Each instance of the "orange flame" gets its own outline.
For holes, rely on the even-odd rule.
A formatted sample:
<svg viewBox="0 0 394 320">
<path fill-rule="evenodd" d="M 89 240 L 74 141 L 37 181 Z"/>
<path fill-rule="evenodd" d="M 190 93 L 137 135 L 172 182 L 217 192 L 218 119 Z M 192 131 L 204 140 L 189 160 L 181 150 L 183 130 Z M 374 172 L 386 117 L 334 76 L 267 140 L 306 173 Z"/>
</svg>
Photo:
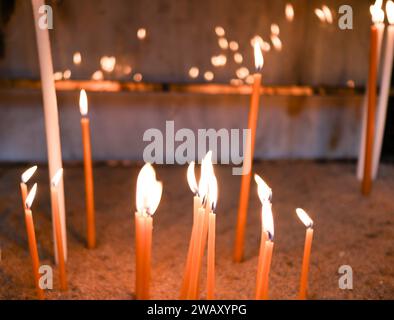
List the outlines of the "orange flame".
<svg viewBox="0 0 394 320">
<path fill-rule="evenodd" d="M 260 43 L 258 43 L 260 42 L 255 40 L 253 43 L 254 52 L 255 66 L 256 70 L 258 71 L 262 69 L 264 64 L 264 60 Z"/>
<path fill-rule="evenodd" d="M 374 5 L 371 5 L 370 7 L 370 11 L 372 18 L 373 23 L 376 24 L 382 23 L 384 20 L 385 15 L 383 10 L 382 8 L 383 0 L 376 0 Z"/>
<path fill-rule="evenodd" d="M 88 112 L 88 103 L 86 91 L 83 88 L 80 92 L 79 107 L 80 105 L 80 112 L 82 116 L 86 116 Z"/>
<path fill-rule="evenodd" d="M 53 177 L 51 181 L 52 186 L 57 187 L 63 175 L 63 168 L 61 168 L 58 170 L 57 171 Z"/>
<path fill-rule="evenodd" d="M 308 228 L 312 228 L 313 226 L 313 221 L 309 216 L 303 209 L 299 208 L 297 208 L 296 211 L 297 215 L 304 225 Z"/>
<path fill-rule="evenodd" d="M 30 179 L 36 171 L 37 170 L 37 166 L 34 166 L 30 168 L 25 171 L 21 176 L 21 181 L 26 184 Z"/>
<path fill-rule="evenodd" d="M 161 197 L 163 188 L 162 183 L 156 180 L 156 174 L 154 169 L 150 163 L 146 163 L 141 170 L 139 174 L 137 179 L 136 198 L 136 206 L 138 212 L 152 216 L 157 209 L 160 202 Z"/>
<path fill-rule="evenodd" d="M 389 23 L 392 25 L 394 24 L 394 2 L 390 0 L 386 2 L 386 12 Z"/>
<path fill-rule="evenodd" d="M 34 200 L 37 190 L 37 183 L 35 183 L 29 193 L 27 197 L 26 198 L 25 205 L 27 209 L 30 209 Z"/>
</svg>

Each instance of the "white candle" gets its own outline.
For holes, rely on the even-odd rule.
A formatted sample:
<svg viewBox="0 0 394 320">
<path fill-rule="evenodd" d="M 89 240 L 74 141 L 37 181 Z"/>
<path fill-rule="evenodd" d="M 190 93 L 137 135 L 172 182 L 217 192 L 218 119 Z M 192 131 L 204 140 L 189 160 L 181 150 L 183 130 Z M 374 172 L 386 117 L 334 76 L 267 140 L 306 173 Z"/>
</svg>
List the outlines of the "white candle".
<svg viewBox="0 0 394 320">
<path fill-rule="evenodd" d="M 362 108 L 362 117 L 361 132 L 359 152 L 357 170 L 357 178 L 362 181 L 363 178 L 364 171 L 365 151 L 366 130 L 367 124 L 367 103 L 368 91 L 366 90 L 363 101 Z M 377 64 L 379 73 L 381 51 L 383 36 L 385 27 L 383 22 L 384 20 L 384 12 L 381 8 L 382 4 L 382 0 L 376 0 L 375 4 L 370 7 L 372 18 L 378 30 L 378 57 Z"/>
<path fill-rule="evenodd" d="M 44 0 L 32 0 L 34 18 L 39 60 L 41 79 L 44 110 L 47 145 L 49 172 L 49 176 L 53 177 L 58 170 L 62 168 L 62 162 L 58 113 L 56 94 L 53 73 L 53 68 L 48 29 L 40 29 L 39 22 L 40 17 L 39 8 L 45 5 Z M 67 258 L 66 223 L 65 214 L 64 191 L 63 178 L 61 178 L 58 185 L 59 199 L 59 208 L 61 221 L 63 240 L 64 255 L 65 261 Z M 55 232 L 55 225 L 53 224 L 54 247 L 56 264 L 58 262 L 57 255 L 57 250 Z M 54 205 L 52 202 L 52 221 L 54 221 Z"/>
<path fill-rule="evenodd" d="M 393 67 L 394 45 L 394 2 L 389 0 L 386 4 L 386 13 L 390 24 L 387 29 L 386 41 L 384 57 L 381 78 L 381 84 L 377 109 L 375 140 L 373 152 L 372 169 L 372 177 L 374 180 L 377 176 L 383 141 L 384 133 L 390 89 L 392 68 Z"/>
</svg>

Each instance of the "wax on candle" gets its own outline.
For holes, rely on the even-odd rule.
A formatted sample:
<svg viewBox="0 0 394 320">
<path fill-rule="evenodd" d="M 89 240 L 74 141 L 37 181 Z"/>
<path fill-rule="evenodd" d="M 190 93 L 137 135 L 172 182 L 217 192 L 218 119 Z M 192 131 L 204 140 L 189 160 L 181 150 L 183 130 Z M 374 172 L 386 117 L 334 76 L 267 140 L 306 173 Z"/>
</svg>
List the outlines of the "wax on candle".
<svg viewBox="0 0 394 320">
<path fill-rule="evenodd" d="M 162 195 L 162 183 L 156 180 L 156 174 L 151 164 L 147 163 L 141 170 L 137 179 L 136 203 L 137 211 L 135 215 L 136 219 L 136 295 L 137 299 L 149 299 L 150 295 L 151 261 L 152 233 L 153 225 L 153 221 L 152 217 L 157 209 Z"/>
<path fill-rule="evenodd" d="M 88 105 L 87 96 L 85 90 L 81 90 L 79 103 L 80 107 L 80 111 L 82 116 L 81 121 L 83 148 L 84 161 L 85 183 L 86 209 L 87 240 L 87 245 L 90 249 L 96 247 L 96 238 L 95 217 L 94 194 L 93 172 L 92 167 L 91 142 L 90 131 L 90 121 L 87 117 L 88 109 Z"/>
<path fill-rule="evenodd" d="M 306 299 L 307 295 L 308 275 L 309 271 L 310 259 L 311 250 L 313 235 L 313 221 L 305 211 L 300 208 L 296 208 L 296 212 L 299 218 L 307 228 L 305 240 L 303 259 L 301 275 L 300 286 L 299 298 L 303 300 Z"/>
<path fill-rule="evenodd" d="M 258 72 L 263 68 L 264 61 L 259 41 L 255 40 L 253 44 L 256 70 L 257 72 L 253 75 L 254 79 L 250 104 L 248 124 L 248 135 L 246 141 L 243 164 L 243 174 L 241 180 L 241 187 L 239 203 L 234 253 L 234 260 L 239 263 L 243 257 L 244 243 L 246 222 L 248 206 L 250 188 L 252 165 L 254 153 L 254 148 L 258 117 L 261 86 L 261 74 Z"/>
<path fill-rule="evenodd" d="M 41 300 L 45 298 L 43 290 L 40 288 L 39 283 L 40 276 L 39 271 L 40 264 L 39 259 L 37 246 L 34 225 L 31 207 L 36 194 L 37 188 L 37 184 L 36 182 L 27 196 L 25 203 L 25 219 L 28 238 L 29 249 L 32 261 L 33 272 L 34 282 L 38 298 Z"/>
<path fill-rule="evenodd" d="M 53 216 L 54 220 L 57 251 L 59 254 L 58 261 L 59 275 L 60 283 L 60 287 L 62 291 L 66 291 L 68 287 L 67 282 L 66 267 L 64 257 L 64 250 L 61 239 L 62 239 L 62 231 L 60 219 L 59 204 L 58 186 L 61 179 L 63 175 L 63 169 L 59 169 L 53 178 L 52 178 L 50 191 L 51 193 L 51 201 L 54 206 L 54 214 Z"/>
<path fill-rule="evenodd" d="M 45 5 L 45 0 L 32 0 L 35 30 L 37 41 L 42 90 L 45 124 L 48 156 L 49 176 L 51 177 L 55 175 L 58 169 L 62 168 L 62 161 L 60 135 L 57 103 L 55 86 L 53 74 L 54 74 L 49 36 L 48 28 L 43 28 L 38 24 L 41 20 L 40 8 Z M 65 213 L 64 192 L 63 179 L 59 184 L 59 209 L 61 217 L 61 222 L 63 234 L 64 259 L 67 260 L 66 220 Z M 58 257 L 55 232 L 55 226 L 53 225 L 54 246 L 56 263 L 58 261 Z M 52 203 L 52 219 L 54 208 Z"/>
</svg>

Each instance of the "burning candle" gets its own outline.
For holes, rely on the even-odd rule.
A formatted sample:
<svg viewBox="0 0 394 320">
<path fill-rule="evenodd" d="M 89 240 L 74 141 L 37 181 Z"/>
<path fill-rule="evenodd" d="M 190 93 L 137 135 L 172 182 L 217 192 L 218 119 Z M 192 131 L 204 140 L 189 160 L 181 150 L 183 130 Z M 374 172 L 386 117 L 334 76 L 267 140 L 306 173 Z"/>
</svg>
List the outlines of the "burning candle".
<svg viewBox="0 0 394 320">
<path fill-rule="evenodd" d="M 384 12 L 381 8 L 382 0 L 377 0 L 375 4 L 370 9 L 372 17 L 374 23 L 371 27 L 370 44 L 369 70 L 368 85 L 368 94 L 367 117 L 366 128 L 365 149 L 363 177 L 361 190 L 364 195 L 368 195 L 370 193 L 372 186 L 372 154 L 374 141 L 375 127 L 376 92 L 377 76 L 379 48 L 379 36 L 378 25 L 382 25 L 384 18 Z"/>
<path fill-rule="evenodd" d="M 254 80 L 253 85 L 250 105 L 248 125 L 248 132 L 244 154 L 243 173 L 242 177 L 238 213 L 234 254 L 234 259 L 237 263 L 243 259 L 244 242 L 247 213 L 250 187 L 252 163 L 254 152 L 255 139 L 258 117 L 261 82 L 262 77 L 259 71 L 262 69 L 264 62 L 260 42 L 255 39 L 253 43 L 254 49 L 254 54 L 256 71 L 253 76 Z"/>
<path fill-rule="evenodd" d="M 300 286 L 299 298 L 304 300 L 307 296 L 307 291 L 308 277 L 310 257 L 312 243 L 313 235 L 313 221 L 309 216 L 303 209 L 297 208 L 296 212 L 299 218 L 305 226 L 307 228 L 306 233 L 304 251 L 302 267 Z"/>
<path fill-rule="evenodd" d="M 190 273 L 190 285 L 189 283 L 187 298 L 190 299 L 198 299 L 199 293 L 199 283 L 202 261 L 205 251 L 208 233 L 209 215 L 209 184 L 212 174 L 213 176 L 212 153 L 210 150 L 202 160 L 201 167 L 201 174 L 198 187 L 200 199 L 201 199 L 202 205 L 198 210 L 197 214 L 193 248 Z"/>
<path fill-rule="evenodd" d="M 37 41 L 38 52 L 40 69 L 44 112 L 48 154 L 49 176 L 53 177 L 58 169 L 62 168 L 62 161 L 58 112 L 56 95 L 52 60 L 48 28 L 42 28 L 39 24 L 42 12 L 40 10 L 45 4 L 45 0 L 32 0 L 32 3 Z M 64 195 L 63 179 L 59 183 L 59 209 L 61 217 L 61 223 L 63 231 L 63 240 L 64 256 L 67 261 L 67 252 L 66 225 Z M 57 247 L 55 233 L 55 226 L 53 225 L 54 240 L 55 260 L 58 261 Z M 52 203 L 52 216 L 54 208 Z"/>
<path fill-rule="evenodd" d="M 60 220 L 59 205 L 59 198 L 58 189 L 59 183 L 63 175 L 63 169 L 59 169 L 55 175 L 52 179 L 51 184 L 51 201 L 54 205 L 54 214 L 53 216 L 54 220 L 57 251 L 59 254 L 59 259 L 58 263 L 59 273 L 60 286 L 61 290 L 66 291 L 67 289 L 67 282 L 66 269 L 64 257 L 64 250 L 61 239 L 63 238 L 62 231 Z"/>
<path fill-rule="evenodd" d="M 199 195 L 198 191 L 198 187 L 195 175 L 195 164 L 193 160 L 189 165 L 187 171 L 187 180 L 190 188 L 194 195 L 193 200 L 193 221 L 192 230 L 188 250 L 187 257 L 183 279 L 182 284 L 180 298 L 184 299 L 186 298 L 190 282 L 190 272 L 193 252 L 196 223 L 198 215 L 198 211 L 202 204 Z"/>
<path fill-rule="evenodd" d="M 262 204 L 262 230 L 257 272 L 256 283 L 256 300 L 268 299 L 269 279 L 270 266 L 272 258 L 273 244 L 274 229 L 272 213 L 272 190 L 259 175 L 255 175 L 255 180 L 257 184 L 259 198 Z"/>
<path fill-rule="evenodd" d="M 152 238 L 153 220 L 152 218 L 160 202 L 163 188 L 162 183 L 156 180 L 156 174 L 151 164 L 147 163 L 143 167 L 140 172 L 137 179 L 136 203 L 137 211 L 135 214 L 136 230 L 136 295 L 137 299 L 149 299 L 150 276 L 151 262 L 151 250 Z"/>
<path fill-rule="evenodd" d="M 27 184 L 31 177 L 33 176 L 37 169 L 37 166 L 33 166 L 25 171 L 21 176 L 21 181 L 20 186 L 22 201 L 23 209 L 25 209 L 25 204 L 28 191 L 27 186 Z"/>
<path fill-rule="evenodd" d="M 218 193 L 218 189 L 217 180 L 213 171 L 212 171 L 209 183 L 209 196 L 210 202 L 208 232 L 208 238 L 207 261 L 207 299 L 211 300 L 215 298 L 215 246 L 216 239 L 216 217 L 215 210 L 217 201 Z"/>
<path fill-rule="evenodd" d="M 45 298 L 43 290 L 40 288 L 39 283 L 40 276 L 39 272 L 39 268 L 40 264 L 39 259 L 35 234 L 34 224 L 33 220 L 31 207 L 35 197 L 37 189 L 37 183 L 35 183 L 26 198 L 25 205 L 25 219 L 27 231 L 29 248 L 30 253 L 32 261 L 33 273 L 34 281 L 37 293 L 38 298 L 41 300 Z"/>
<path fill-rule="evenodd" d="M 84 161 L 85 183 L 86 209 L 87 238 L 87 245 L 90 249 L 96 247 L 95 215 L 94 196 L 94 188 L 92 166 L 91 146 L 90 129 L 90 121 L 87 116 L 88 110 L 88 104 L 86 92 L 85 90 L 81 90 L 79 103 L 80 107 L 82 135 L 83 147 Z"/>
<path fill-rule="evenodd" d="M 377 117 L 376 128 L 376 135 L 373 153 L 372 178 L 375 179 L 377 175 L 381 153 L 386 122 L 388 102 L 389 96 L 394 52 L 394 1 L 387 1 L 386 6 L 386 12 L 389 24 L 390 24 L 387 29 L 386 42 L 383 64 L 380 85 L 380 91 L 376 117 Z"/>
</svg>

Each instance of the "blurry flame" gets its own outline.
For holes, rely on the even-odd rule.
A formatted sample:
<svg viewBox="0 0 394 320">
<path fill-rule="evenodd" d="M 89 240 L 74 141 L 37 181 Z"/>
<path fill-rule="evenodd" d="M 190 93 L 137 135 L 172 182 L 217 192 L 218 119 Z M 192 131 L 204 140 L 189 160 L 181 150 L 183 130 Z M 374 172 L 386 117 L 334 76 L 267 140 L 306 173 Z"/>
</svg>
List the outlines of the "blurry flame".
<svg viewBox="0 0 394 320">
<path fill-rule="evenodd" d="M 243 58 L 242 54 L 238 53 L 235 53 L 234 56 L 234 60 L 237 64 L 241 64 L 243 62 Z"/>
<path fill-rule="evenodd" d="M 82 60 L 82 57 L 80 52 L 75 52 L 73 55 L 73 63 L 76 65 L 80 65 Z"/>
<path fill-rule="evenodd" d="M 328 6 L 324 5 L 323 4 L 322 8 L 325 18 L 326 21 L 330 24 L 334 23 L 333 22 L 333 18 L 332 13 Z"/>
<path fill-rule="evenodd" d="M 386 12 L 388 21 L 392 26 L 394 23 L 394 2 L 390 0 L 386 2 Z"/>
<path fill-rule="evenodd" d="M 71 70 L 68 69 L 63 72 L 63 77 L 65 80 L 69 80 L 71 77 Z"/>
<path fill-rule="evenodd" d="M 140 73 L 136 73 L 135 75 L 134 73 L 133 80 L 137 82 L 141 82 L 143 78 L 142 74 Z"/>
<path fill-rule="evenodd" d="M 271 36 L 271 40 L 274 47 L 277 51 L 281 51 L 282 49 L 282 42 L 278 36 L 273 36 L 275 35 Z"/>
<path fill-rule="evenodd" d="M 211 61 L 212 65 L 216 67 L 220 67 L 226 65 L 227 61 L 227 59 L 225 55 L 223 54 L 220 55 L 211 57 Z"/>
<path fill-rule="evenodd" d="M 309 216 L 303 209 L 299 208 L 297 208 L 296 211 L 297 215 L 304 225 L 308 228 L 312 228 L 313 226 L 313 221 Z"/>
<path fill-rule="evenodd" d="M 268 42 L 264 41 L 263 42 L 261 46 L 262 50 L 265 52 L 269 52 L 271 48 L 271 46 Z"/>
<path fill-rule="evenodd" d="M 199 74 L 199 69 L 196 67 L 191 67 L 189 70 L 189 76 L 192 78 L 197 78 Z"/>
<path fill-rule="evenodd" d="M 230 41 L 229 45 L 230 49 L 230 50 L 235 51 L 237 51 L 239 48 L 239 46 L 238 42 L 234 41 Z"/>
<path fill-rule="evenodd" d="M 63 76 L 63 73 L 61 72 L 55 72 L 53 76 L 54 76 L 54 80 L 57 81 L 62 80 Z"/>
<path fill-rule="evenodd" d="M 280 29 L 278 25 L 276 24 L 271 24 L 271 34 L 277 36 L 279 35 L 280 31 Z"/>
<path fill-rule="evenodd" d="M 145 28 L 139 28 L 137 31 L 137 35 L 138 39 L 142 40 L 146 38 L 147 32 Z"/>
<path fill-rule="evenodd" d="M 114 70 L 116 62 L 116 58 L 112 56 L 111 57 L 107 56 L 103 56 L 100 60 L 100 64 L 102 69 L 103 70 L 107 72 L 111 72 Z"/>
<path fill-rule="evenodd" d="M 228 49 L 229 44 L 228 43 L 227 39 L 222 37 L 220 39 L 219 37 L 218 43 L 219 47 L 224 50 Z"/>
<path fill-rule="evenodd" d="M 245 79 L 249 74 L 249 70 L 245 67 L 242 67 L 238 69 L 237 68 L 236 73 L 237 77 L 241 79 Z"/>
<path fill-rule="evenodd" d="M 198 194 L 198 188 L 197 181 L 195 175 L 195 163 L 193 160 L 189 165 L 187 171 L 187 180 L 190 188 L 192 192 L 196 195 Z"/>
<path fill-rule="evenodd" d="M 285 12 L 286 18 L 289 22 L 293 21 L 294 17 L 294 9 L 292 4 L 288 3 L 287 5 L 286 3 Z"/>
<path fill-rule="evenodd" d="M 86 91 L 83 88 L 80 92 L 79 107 L 80 105 L 80 112 L 82 116 L 86 116 L 88 112 L 88 103 Z"/>
<path fill-rule="evenodd" d="M 384 20 L 385 15 L 383 10 L 382 8 L 383 0 L 376 0 L 374 5 L 371 5 L 370 8 L 370 12 L 372 16 L 372 20 L 374 24 L 382 23 Z"/>
<path fill-rule="evenodd" d="M 93 79 L 91 80 L 97 80 L 95 81 L 102 80 L 103 80 L 104 76 L 101 70 L 99 70 L 93 73 L 91 78 Z"/>
<path fill-rule="evenodd" d="M 222 37 L 225 35 L 225 31 L 223 27 L 219 26 L 218 26 L 216 27 L 215 28 L 215 32 L 217 36 Z"/>
<path fill-rule="evenodd" d="M 231 79 L 230 82 L 231 85 L 235 86 L 239 86 L 243 84 L 243 80 L 239 79 Z"/>
<path fill-rule="evenodd" d="M 209 71 L 208 71 L 204 73 L 204 77 L 206 81 L 212 81 L 214 79 L 214 75 L 213 72 Z"/>
<path fill-rule="evenodd" d="M 32 188 L 28 194 L 26 198 L 25 205 L 27 209 L 30 209 L 34 200 L 37 190 L 37 183 L 35 183 Z"/>
<path fill-rule="evenodd" d="M 274 226 L 272 210 L 272 204 L 268 202 L 267 202 L 263 204 L 262 209 L 262 217 L 263 231 L 268 233 L 268 237 L 272 242 L 274 235 Z"/>
<path fill-rule="evenodd" d="M 324 11 L 322 9 L 316 8 L 314 12 L 315 12 L 316 16 L 318 17 L 320 21 L 324 23 L 326 18 Z"/>
<path fill-rule="evenodd" d="M 254 177 L 256 184 L 257 182 L 258 190 L 258 195 L 261 202 L 263 204 L 268 201 L 271 202 L 272 198 L 272 190 L 266 183 L 259 175 L 255 174 Z"/>
<path fill-rule="evenodd" d="M 156 174 L 154 169 L 150 163 L 146 163 L 143 167 L 139 173 L 137 180 L 136 195 L 136 205 L 138 213 L 146 214 L 152 216 L 155 212 L 160 202 L 161 197 L 163 188 L 162 183 L 156 180 Z"/>
<path fill-rule="evenodd" d="M 257 71 L 261 70 L 264 64 L 264 59 L 263 57 L 260 43 L 258 41 L 254 41 L 253 45 L 254 49 L 255 69 L 256 68 Z"/>
<path fill-rule="evenodd" d="M 37 166 L 34 166 L 30 168 L 25 171 L 21 176 L 21 181 L 26 184 L 30 179 L 36 171 L 37 170 Z"/>
<path fill-rule="evenodd" d="M 63 175 L 63 168 L 60 168 L 55 174 L 52 179 L 51 182 L 52 186 L 57 187 Z"/>
<path fill-rule="evenodd" d="M 123 73 L 126 75 L 130 75 L 132 71 L 132 67 L 128 65 L 126 66 L 124 66 L 123 69 Z"/>
<path fill-rule="evenodd" d="M 250 85 L 254 83 L 254 76 L 252 75 L 250 75 L 246 77 L 245 82 Z"/>
</svg>

